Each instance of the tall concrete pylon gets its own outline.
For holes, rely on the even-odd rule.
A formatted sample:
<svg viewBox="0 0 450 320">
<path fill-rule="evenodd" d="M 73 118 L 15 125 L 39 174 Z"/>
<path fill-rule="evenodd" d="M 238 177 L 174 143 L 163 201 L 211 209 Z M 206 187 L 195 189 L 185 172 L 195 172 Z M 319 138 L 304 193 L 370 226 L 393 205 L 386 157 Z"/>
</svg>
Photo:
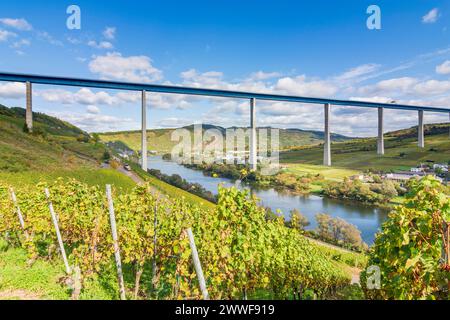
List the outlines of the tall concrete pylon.
<svg viewBox="0 0 450 320">
<path fill-rule="evenodd" d="M 250 131 L 251 129 L 250 136 L 249 157 L 249 159 L 251 170 L 257 170 L 257 140 L 256 119 L 256 99 L 251 97 L 250 102 Z"/>
<path fill-rule="evenodd" d="M 147 171 L 147 138 L 146 109 L 147 105 L 146 104 L 146 92 L 144 89 L 142 92 L 142 116 L 141 114 L 142 125 L 141 130 L 142 128 L 141 135 L 141 168 L 145 171 Z"/>
<path fill-rule="evenodd" d="M 326 166 L 331 166 L 331 144 L 330 123 L 330 111 L 331 105 L 329 104 L 325 104 L 324 107 L 324 154 L 323 165 Z"/>
<path fill-rule="evenodd" d="M 29 132 L 32 132 L 33 128 L 33 123 L 32 104 L 32 83 L 30 82 L 26 82 L 26 125 Z"/>
<path fill-rule="evenodd" d="M 424 112 L 423 110 L 419 110 L 418 113 L 418 145 L 420 148 L 424 148 L 425 147 L 424 132 Z"/>
<path fill-rule="evenodd" d="M 377 150 L 377 154 L 380 155 L 384 155 L 385 151 L 384 150 L 384 122 L 383 115 L 384 109 L 381 107 L 379 107 L 378 110 L 378 131 Z"/>
</svg>

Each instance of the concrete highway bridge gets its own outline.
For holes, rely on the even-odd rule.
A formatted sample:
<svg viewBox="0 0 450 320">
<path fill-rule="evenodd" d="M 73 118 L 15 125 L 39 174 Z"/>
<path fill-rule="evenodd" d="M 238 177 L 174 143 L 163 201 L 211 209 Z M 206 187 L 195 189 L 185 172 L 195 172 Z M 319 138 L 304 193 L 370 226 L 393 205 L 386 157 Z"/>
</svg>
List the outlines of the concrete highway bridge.
<svg viewBox="0 0 450 320">
<path fill-rule="evenodd" d="M 364 108 L 376 108 L 378 112 L 378 129 L 377 152 L 380 156 L 384 154 L 384 142 L 383 113 L 384 109 L 392 109 L 418 112 L 418 147 L 425 148 L 424 129 L 424 112 L 442 113 L 450 115 L 450 109 L 442 107 L 416 106 L 391 103 L 381 103 L 347 100 L 343 100 L 286 95 L 260 93 L 214 89 L 199 88 L 165 85 L 150 84 L 74 78 L 0 72 L 0 81 L 19 82 L 26 84 L 26 125 L 31 132 L 33 127 L 32 112 L 32 85 L 36 84 L 81 87 L 135 91 L 142 92 L 142 100 L 141 104 L 142 112 L 142 130 L 141 155 L 147 155 L 146 92 L 192 95 L 214 97 L 219 97 L 249 100 L 250 126 L 250 154 L 249 161 L 252 169 L 256 170 L 257 166 L 256 100 L 315 104 L 324 105 L 324 149 L 323 164 L 331 167 L 330 111 L 331 106 L 355 107 Z M 142 156 L 141 163 L 142 169 L 147 170 L 147 158 Z"/>
</svg>

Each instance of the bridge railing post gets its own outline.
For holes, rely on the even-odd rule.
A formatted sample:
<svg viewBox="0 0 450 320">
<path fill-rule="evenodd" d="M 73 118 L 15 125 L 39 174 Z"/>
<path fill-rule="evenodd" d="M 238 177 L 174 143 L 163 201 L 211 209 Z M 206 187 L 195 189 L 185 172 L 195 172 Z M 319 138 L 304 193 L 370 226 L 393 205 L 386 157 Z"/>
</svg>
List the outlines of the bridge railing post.
<svg viewBox="0 0 450 320">
<path fill-rule="evenodd" d="M 33 123 L 32 104 L 32 83 L 28 81 L 26 83 L 26 126 L 28 130 L 28 132 L 32 132 L 33 128 Z"/>
<path fill-rule="evenodd" d="M 141 130 L 142 128 L 141 137 L 141 168 L 145 171 L 147 171 L 147 138 L 146 109 L 147 105 L 146 104 L 146 92 L 144 89 L 141 94 L 142 94 L 142 123 Z"/>
<path fill-rule="evenodd" d="M 325 104 L 324 107 L 324 152 L 323 165 L 326 166 L 331 166 L 331 144 L 330 123 L 330 112 L 331 104 Z"/>
<path fill-rule="evenodd" d="M 424 148 L 425 147 L 424 132 L 424 112 L 423 110 L 419 110 L 418 113 L 418 145 L 420 148 Z"/>
<path fill-rule="evenodd" d="M 250 136 L 249 155 L 249 159 L 251 170 L 257 170 L 257 138 L 256 117 L 256 99 L 251 97 L 250 102 L 250 131 L 251 129 Z"/>
<path fill-rule="evenodd" d="M 378 110 L 378 131 L 377 150 L 377 154 L 380 155 L 384 155 L 385 151 L 384 150 L 384 118 L 383 120 L 384 117 L 383 112 L 384 114 L 384 109 L 381 107 L 379 107 Z"/>
</svg>

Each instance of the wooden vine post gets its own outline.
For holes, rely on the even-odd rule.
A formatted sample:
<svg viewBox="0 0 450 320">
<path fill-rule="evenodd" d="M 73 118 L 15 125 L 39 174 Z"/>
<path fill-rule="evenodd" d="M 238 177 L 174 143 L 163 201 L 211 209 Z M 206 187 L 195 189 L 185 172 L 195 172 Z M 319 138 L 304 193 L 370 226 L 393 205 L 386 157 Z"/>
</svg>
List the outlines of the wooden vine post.
<svg viewBox="0 0 450 320">
<path fill-rule="evenodd" d="M 195 243 L 193 234 L 191 228 L 188 228 L 186 231 L 188 236 L 191 249 L 192 253 L 192 257 L 193 261 L 200 287 L 204 300 L 209 300 L 209 297 L 202 269 L 197 250 Z"/>
<path fill-rule="evenodd" d="M 154 209 L 154 226 L 153 247 L 153 251 L 152 272 L 152 292 L 154 296 L 156 293 L 156 288 L 157 282 L 156 278 L 157 272 L 157 261 L 156 263 L 157 255 L 157 234 L 158 218 L 157 220 L 158 205 L 156 205 Z"/>
<path fill-rule="evenodd" d="M 51 201 L 50 196 L 49 190 L 45 187 L 45 193 L 48 203 L 49 208 L 52 218 L 53 224 L 55 228 L 58 242 L 60 249 L 61 255 L 62 255 L 66 270 L 66 273 L 70 275 L 71 271 L 66 254 L 59 227 L 58 223 L 58 219 L 55 212 Z"/>
<path fill-rule="evenodd" d="M 117 270 L 120 295 L 121 300 L 126 300 L 125 290 L 121 260 L 119 247 L 115 216 L 114 209 L 113 201 L 111 191 L 111 185 L 106 185 L 106 192 L 108 203 L 111 229 L 113 241 L 115 259 L 116 263 Z"/>
<path fill-rule="evenodd" d="M 18 216 L 20 225 L 24 232 L 26 240 L 27 238 L 28 240 L 28 233 L 25 228 L 25 225 L 23 216 L 19 205 L 18 204 L 16 196 L 14 191 L 13 188 L 10 188 L 11 198 L 12 200 Z"/>
</svg>

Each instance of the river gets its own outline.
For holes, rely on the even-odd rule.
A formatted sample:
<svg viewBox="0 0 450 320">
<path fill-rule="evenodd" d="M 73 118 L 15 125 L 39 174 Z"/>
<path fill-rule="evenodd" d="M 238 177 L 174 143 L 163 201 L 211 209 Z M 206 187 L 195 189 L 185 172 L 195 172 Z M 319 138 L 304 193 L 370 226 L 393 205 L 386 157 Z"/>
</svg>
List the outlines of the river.
<svg viewBox="0 0 450 320">
<path fill-rule="evenodd" d="M 308 218 L 311 223 L 308 229 L 316 228 L 315 214 L 320 213 L 325 213 L 335 217 L 341 218 L 358 227 L 365 242 L 369 244 L 373 243 L 375 233 L 379 230 L 380 226 L 387 216 L 387 210 L 374 207 L 367 206 L 357 202 L 350 202 L 338 200 L 312 195 L 301 196 L 286 192 L 282 192 L 272 189 L 258 189 L 245 186 L 243 187 L 249 189 L 261 200 L 261 205 L 271 208 L 275 213 L 278 208 L 288 219 L 290 211 L 295 208 Z M 159 156 L 152 156 L 148 158 L 148 167 L 152 169 L 156 169 L 167 175 L 177 174 L 191 183 L 199 183 L 206 189 L 217 195 L 218 185 L 222 183 L 225 187 L 236 185 L 232 180 L 225 178 L 215 178 L 204 175 L 201 171 L 190 169 L 171 161 L 165 161 Z"/>
</svg>

